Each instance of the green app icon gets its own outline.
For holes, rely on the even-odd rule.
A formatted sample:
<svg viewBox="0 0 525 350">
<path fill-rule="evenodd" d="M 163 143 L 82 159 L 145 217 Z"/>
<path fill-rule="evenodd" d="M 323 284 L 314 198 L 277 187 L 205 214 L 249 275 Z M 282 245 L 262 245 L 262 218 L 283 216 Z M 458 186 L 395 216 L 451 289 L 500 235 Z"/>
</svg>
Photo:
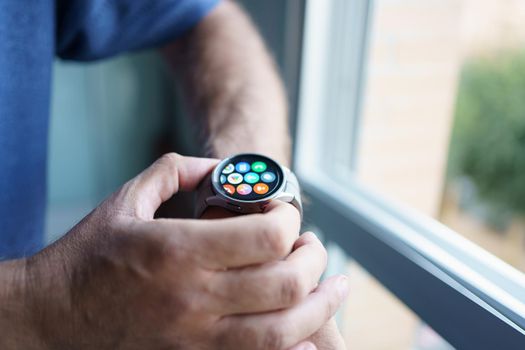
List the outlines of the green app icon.
<svg viewBox="0 0 525 350">
<path fill-rule="evenodd" d="M 259 176 L 258 174 L 253 172 L 250 172 L 244 175 L 244 179 L 247 183 L 252 184 L 256 183 L 258 182 L 260 177 Z"/>
<path fill-rule="evenodd" d="M 259 173 L 264 171 L 267 169 L 267 165 L 263 162 L 259 161 L 252 163 L 251 167 L 253 171 L 258 172 L 260 172 Z"/>
</svg>

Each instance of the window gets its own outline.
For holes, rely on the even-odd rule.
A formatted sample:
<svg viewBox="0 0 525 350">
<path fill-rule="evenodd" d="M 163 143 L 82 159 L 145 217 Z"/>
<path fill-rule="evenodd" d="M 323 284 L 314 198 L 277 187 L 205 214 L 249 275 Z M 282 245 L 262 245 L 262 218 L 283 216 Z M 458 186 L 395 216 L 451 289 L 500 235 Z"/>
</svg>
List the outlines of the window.
<svg viewBox="0 0 525 350">
<path fill-rule="evenodd" d="M 351 259 L 350 266 L 361 274 L 360 265 L 414 313 L 390 301 L 386 307 L 399 311 L 398 327 L 412 327 L 414 334 L 413 348 L 425 349 L 421 334 L 433 334 L 417 318 L 439 333 L 444 339 L 440 346 L 462 348 L 522 348 L 525 343 L 525 274 L 525 211 L 521 193 L 525 185 L 525 20 L 525 4 L 518 0 L 480 2 L 471 0 L 418 1 L 414 0 L 309 0 L 306 9 L 295 166 L 311 203 L 307 217 L 332 241 L 338 244 Z M 365 287 L 382 298 L 392 298 L 369 282 Z"/>
</svg>

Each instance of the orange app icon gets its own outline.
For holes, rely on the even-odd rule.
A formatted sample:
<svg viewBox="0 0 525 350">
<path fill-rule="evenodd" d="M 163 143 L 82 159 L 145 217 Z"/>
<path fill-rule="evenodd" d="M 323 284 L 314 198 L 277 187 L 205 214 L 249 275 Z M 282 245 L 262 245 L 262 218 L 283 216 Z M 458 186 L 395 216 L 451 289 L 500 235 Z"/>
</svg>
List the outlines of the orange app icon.
<svg viewBox="0 0 525 350">
<path fill-rule="evenodd" d="M 253 188 L 255 193 L 262 195 L 268 192 L 269 188 L 269 186 L 263 183 L 257 183 Z"/>
<path fill-rule="evenodd" d="M 235 189 L 234 186 L 233 186 L 229 184 L 224 184 L 226 185 L 223 185 L 224 190 L 231 195 L 233 195 L 235 193 Z"/>
</svg>

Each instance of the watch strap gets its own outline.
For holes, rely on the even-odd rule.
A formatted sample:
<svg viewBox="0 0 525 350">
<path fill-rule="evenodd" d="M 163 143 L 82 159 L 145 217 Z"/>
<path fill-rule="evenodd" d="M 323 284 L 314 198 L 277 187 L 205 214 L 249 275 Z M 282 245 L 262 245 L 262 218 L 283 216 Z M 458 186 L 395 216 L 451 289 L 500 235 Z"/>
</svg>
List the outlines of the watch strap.
<svg viewBox="0 0 525 350">
<path fill-rule="evenodd" d="M 283 167 L 286 173 L 287 180 L 284 192 L 289 194 L 293 196 L 292 200 L 289 203 L 296 207 L 299 212 L 301 216 L 301 221 L 303 214 L 303 210 L 301 198 L 301 192 L 298 180 L 296 176 L 289 168 Z"/>
<path fill-rule="evenodd" d="M 211 182 L 212 173 L 209 173 L 203 180 L 197 188 L 197 192 L 195 198 L 195 210 L 194 214 L 195 218 L 200 218 L 208 206 L 208 198 L 209 198 L 215 195 L 212 188 L 212 180 Z"/>
</svg>

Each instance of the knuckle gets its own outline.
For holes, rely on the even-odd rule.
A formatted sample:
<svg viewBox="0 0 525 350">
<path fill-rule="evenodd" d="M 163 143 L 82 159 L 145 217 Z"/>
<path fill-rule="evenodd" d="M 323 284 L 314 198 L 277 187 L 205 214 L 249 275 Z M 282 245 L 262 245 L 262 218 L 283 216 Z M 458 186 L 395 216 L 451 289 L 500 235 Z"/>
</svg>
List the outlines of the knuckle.
<svg viewBox="0 0 525 350">
<path fill-rule="evenodd" d="M 288 324 L 285 318 L 280 318 L 274 322 L 270 323 L 266 322 L 262 323 L 258 322 L 246 322 L 246 321 L 230 323 L 219 332 L 215 338 L 219 349 L 236 349 L 243 348 L 261 350 L 275 350 L 284 348 L 290 340 L 287 334 Z"/>
<path fill-rule="evenodd" d="M 159 166 L 165 167 L 171 172 L 175 173 L 177 168 L 177 164 L 179 163 L 180 159 L 181 156 L 176 153 L 170 152 L 172 153 L 167 153 L 161 156 L 158 161 Z"/>
<path fill-rule="evenodd" d="M 266 330 L 262 336 L 260 347 L 261 350 L 269 350 L 282 349 L 284 342 L 284 336 L 280 326 L 275 324 L 271 324 Z"/>
<path fill-rule="evenodd" d="M 261 240 L 262 238 L 261 246 L 268 247 L 269 250 L 274 256 L 279 257 L 285 256 L 288 252 L 289 248 L 286 242 L 286 232 L 284 228 L 277 222 L 268 220 L 263 224 L 261 231 Z"/>
<path fill-rule="evenodd" d="M 165 175 L 162 181 L 165 182 L 173 182 L 178 185 L 178 176 L 179 172 L 178 170 L 178 166 L 182 157 L 179 154 L 171 152 L 173 153 L 166 153 L 155 163 L 154 167 L 159 171 Z"/>
<path fill-rule="evenodd" d="M 159 162 L 163 163 L 168 165 L 177 164 L 180 159 L 180 155 L 174 152 L 163 154 L 159 160 Z"/>
<path fill-rule="evenodd" d="M 300 302 L 305 295 L 305 291 L 306 289 L 302 280 L 298 274 L 292 273 L 287 273 L 283 279 L 280 288 L 279 296 L 282 303 L 287 306 L 294 305 Z"/>
<path fill-rule="evenodd" d="M 240 319 L 230 319 L 230 322 L 224 322 L 226 323 L 218 332 L 215 338 L 215 342 L 218 349 L 262 349 L 262 343 L 264 343 L 264 328 L 252 322 L 243 321 Z"/>
</svg>

